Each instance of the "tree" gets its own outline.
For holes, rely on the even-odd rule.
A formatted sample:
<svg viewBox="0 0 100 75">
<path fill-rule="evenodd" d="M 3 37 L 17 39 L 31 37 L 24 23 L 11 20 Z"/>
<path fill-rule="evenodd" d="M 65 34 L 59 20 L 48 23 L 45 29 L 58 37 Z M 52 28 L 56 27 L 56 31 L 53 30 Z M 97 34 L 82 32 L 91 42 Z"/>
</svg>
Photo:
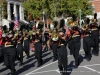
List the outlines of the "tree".
<svg viewBox="0 0 100 75">
<path fill-rule="evenodd" d="M 7 5 L 6 0 L 0 0 L 0 14 L 2 18 L 7 18 Z"/>
<path fill-rule="evenodd" d="M 87 1 L 89 0 L 67 0 L 68 4 L 67 2 L 68 6 L 67 4 L 67 10 L 69 14 L 70 12 L 71 16 L 73 14 L 78 16 L 80 8 L 82 11 L 82 16 L 91 15 L 93 10 L 92 5 L 92 4 Z"/>
<path fill-rule="evenodd" d="M 92 9 L 93 10 L 91 7 L 92 5 L 88 3 L 88 0 L 30 0 L 23 2 L 23 4 L 24 10 L 32 14 L 33 17 L 42 17 L 42 15 L 43 13 L 41 12 L 45 11 L 46 12 L 46 16 L 49 17 L 53 18 L 55 16 L 59 15 L 59 13 L 65 13 L 73 15 L 71 14 L 73 14 L 77 16 L 78 16 L 78 12 L 79 14 L 78 10 L 81 9 L 82 9 L 82 15 L 85 16 L 89 14 L 92 14 Z M 90 8 L 91 10 L 89 10 Z"/>
</svg>

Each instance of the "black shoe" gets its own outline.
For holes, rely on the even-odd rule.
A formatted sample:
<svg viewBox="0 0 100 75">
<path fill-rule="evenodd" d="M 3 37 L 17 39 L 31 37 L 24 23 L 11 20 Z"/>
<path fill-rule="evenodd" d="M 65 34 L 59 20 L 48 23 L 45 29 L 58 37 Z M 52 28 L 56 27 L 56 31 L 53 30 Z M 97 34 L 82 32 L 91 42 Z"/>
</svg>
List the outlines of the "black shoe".
<svg viewBox="0 0 100 75">
<path fill-rule="evenodd" d="M 16 72 L 16 69 L 14 69 L 14 72 Z"/>
<path fill-rule="evenodd" d="M 14 69 L 14 72 L 11 72 L 11 75 L 15 75 L 16 69 Z"/>
<path fill-rule="evenodd" d="M 36 66 L 39 67 L 43 65 L 39 64 Z"/>
<path fill-rule="evenodd" d="M 76 64 L 74 68 L 78 68 L 78 66 Z"/>
<path fill-rule="evenodd" d="M 5 66 L 4 62 L 2 66 Z"/>
<path fill-rule="evenodd" d="M 72 55 L 72 52 L 70 52 L 70 55 Z"/>
<path fill-rule="evenodd" d="M 30 58 L 30 57 L 29 55 L 26 59 Z"/>
<path fill-rule="evenodd" d="M 99 56 L 99 54 L 98 53 L 94 53 L 95 56 Z"/>
<path fill-rule="evenodd" d="M 62 75 L 64 75 L 64 73 L 62 72 L 59 73 Z"/>
<path fill-rule="evenodd" d="M 55 59 L 53 59 L 53 62 L 57 60 Z"/>
<path fill-rule="evenodd" d="M 90 61 L 90 58 L 88 57 L 85 59 L 88 61 Z"/>
<path fill-rule="evenodd" d="M 22 66 L 23 64 L 24 63 L 20 63 L 19 66 Z"/>
<path fill-rule="evenodd" d="M 41 66 L 43 64 L 43 60 L 41 60 Z"/>
</svg>

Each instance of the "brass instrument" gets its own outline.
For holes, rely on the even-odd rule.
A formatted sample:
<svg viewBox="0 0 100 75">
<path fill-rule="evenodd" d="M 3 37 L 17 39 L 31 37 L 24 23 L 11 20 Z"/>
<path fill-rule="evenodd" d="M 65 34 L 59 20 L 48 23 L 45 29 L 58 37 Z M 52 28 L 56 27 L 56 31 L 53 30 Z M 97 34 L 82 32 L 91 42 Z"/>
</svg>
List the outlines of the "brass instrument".
<svg viewBox="0 0 100 75">
<path fill-rule="evenodd" d="M 49 35 L 52 35 L 52 31 L 53 30 L 49 29 Z"/>
<path fill-rule="evenodd" d="M 87 26 L 89 25 L 85 24 L 83 25 L 82 26 L 82 30 L 85 30 L 89 27 Z"/>
<path fill-rule="evenodd" d="M 14 34 L 14 38 L 16 38 L 18 36 L 18 32 L 17 32 Z"/>
<path fill-rule="evenodd" d="M 29 31 L 30 40 L 31 38 L 32 40 L 32 35 L 36 35 L 36 30 L 32 30 L 34 31 Z"/>
<path fill-rule="evenodd" d="M 73 26 L 73 22 L 70 18 L 70 20 L 68 20 L 68 24 L 71 28 Z"/>
<path fill-rule="evenodd" d="M 51 38 L 53 41 L 58 41 L 59 38 L 57 33 L 52 33 Z"/>
<path fill-rule="evenodd" d="M 73 22 L 73 26 L 78 26 L 78 24 L 75 20 L 75 22 Z"/>
<path fill-rule="evenodd" d="M 90 21 L 90 23 L 92 23 L 96 22 L 96 19 L 92 18 Z"/>
<path fill-rule="evenodd" d="M 58 22 L 59 21 L 53 20 L 50 25 L 50 29 L 53 30 L 55 28 L 57 28 Z"/>
<path fill-rule="evenodd" d="M 36 29 L 40 29 L 44 27 L 44 22 L 40 21 L 36 23 Z"/>
</svg>

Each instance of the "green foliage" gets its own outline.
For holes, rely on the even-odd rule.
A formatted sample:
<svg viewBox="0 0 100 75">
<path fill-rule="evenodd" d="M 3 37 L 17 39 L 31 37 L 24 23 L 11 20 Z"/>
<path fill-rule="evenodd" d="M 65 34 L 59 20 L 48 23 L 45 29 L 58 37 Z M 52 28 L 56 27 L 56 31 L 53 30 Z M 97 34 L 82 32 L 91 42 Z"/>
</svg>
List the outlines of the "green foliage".
<svg viewBox="0 0 100 75">
<path fill-rule="evenodd" d="M 87 0 L 30 0 L 23 2 L 23 6 L 25 10 L 26 11 L 32 14 L 34 18 L 35 17 L 42 17 L 42 15 L 43 13 L 41 12 L 45 11 L 46 17 L 50 17 L 53 18 L 53 17 L 58 15 L 60 12 L 69 14 L 72 14 L 70 15 L 75 14 L 77 17 L 79 13 L 79 9 L 83 10 L 82 11 L 82 15 L 85 16 L 89 14 L 92 14 L 92 10 L 93 10 L 91 6 L 93 6 L 87 2 L 89 1 Z"/>
<path fill-rule="evenodd" d="M 0 13 L 3 18 L 7 18 L 7 5 L 6 0 L 0 0 Z M 2 12 L 3 10 L 3 14 Z"/>
<path fill-rule="evenodd" d="M 83 10 L 82 11 L 82 15 L 84 16 L 89 15 L 91 15 L 93 10 L 92 5 L 93 4 L 88 3 L 88 0 L 67 0 L 68 4 L 67 2 L 68 6 L 67 4 L 68 8 L 66 9 L 68 9 L 68 13 L 78 15 L 79 13 L 79 9 Z"/>
</svg>

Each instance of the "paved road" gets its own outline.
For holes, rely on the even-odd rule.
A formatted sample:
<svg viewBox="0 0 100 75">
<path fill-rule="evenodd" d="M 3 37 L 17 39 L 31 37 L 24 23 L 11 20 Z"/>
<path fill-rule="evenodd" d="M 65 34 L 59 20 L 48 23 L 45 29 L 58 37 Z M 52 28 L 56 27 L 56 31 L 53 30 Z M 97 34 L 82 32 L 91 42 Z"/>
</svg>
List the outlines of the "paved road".
<svg viewBox="0 0 100 75">
<path fill-rule="evenodd" d="M 16 63 L 16 68 L 17 72 L 16 70 L 16 75 L 60 75 L 57 65 L 58 65 L 57 61 L 53 62 L 52 61 L 52 52 L 48 51 L 43 51 L 43 58 L 44 62 L 42 66 L 38 68 L 37 66 L 37 62 L 34 56 L 34 53 L 31 52 L 31 58 L 27 59 L 26 60 L 26 56 L 24 56 L 24 64 L 23 66 L 19 66 L 19 62 L 17 60 Z M 88 62 L 85 58 L 84 52 L 83 49 L 83 44 L 81 44 L 80 57 L 80 66 L 76 69 L 74 69 L 74 59 L 72 55 L 70 55 L 72 56 L 68 55 L 68 75 L 100 75 L 100 56 L 94 56 L 92 53 L 92 58 L 90 62 Z M 3 66 L 3 62 L 1 65 L 0 63 L 0 75 L 8 75 L 10 74 L 10 70 L 9 70 Z M 69 54 L 69 49 L 68 52 Z"/>
</svg>

